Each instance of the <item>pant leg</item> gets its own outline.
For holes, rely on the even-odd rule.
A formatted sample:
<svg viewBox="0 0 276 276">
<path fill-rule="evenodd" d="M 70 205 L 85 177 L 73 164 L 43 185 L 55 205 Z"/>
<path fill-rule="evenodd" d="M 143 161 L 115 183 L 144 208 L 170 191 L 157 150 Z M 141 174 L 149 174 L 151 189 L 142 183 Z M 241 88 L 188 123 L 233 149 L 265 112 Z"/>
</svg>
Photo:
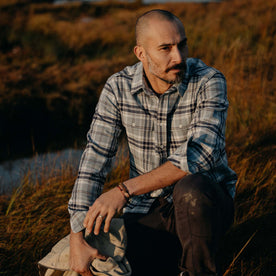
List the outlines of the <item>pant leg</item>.
<svg viewBox="0 0 276 276">
<path fill-rule="evenodd" d="M 178 265 L 178 261 L 182 252 L 180 243 L 176 235 L 165 230 L 164 219 L 161 218 L 162 214 L 161 208 L 163 208 L 163 203 L 169 204 L 163 199 L 160 205 L 158 198 L 153 205 L 148 215 L 134 214 L 124 214 L 124 218 L 127 235 L 127 243 L 126 256 L 132 268 L 132 276 L 175 276 L 179 274 Z"/>
<path fill-rule="evenodd" d="M 164 199 L 160 198 L 155 201 L 148 215 L 134 214 L 125 214 L 124 217 L 128 240 L 128 244 L 126 254 L 133 270 L 133 276 L 167 276 L 172 276 L 177 275 L 179 271 L 186 272 L 186 275 L 216 275 L 218 272 L 218 267 L 216 263 L 216 253 L 220 239 L 231 224 L 232 223 L 234 211 L 232 198 L 220 187 L 210 181 L 209 178 L 199 175 L 191 175 L 185 177 L 175 184 L 173 195 L 173 203 L 169 203 Z"/>
<path fill-rule="evenodd" d="M 180 269 L 187 272 L 183 275 L 218 275 L 218 269 L 216 261 L 216 255 L 220 239 L 232 222 L 234 213 L 233 202 L 232 198 L 223 190 L 223 188 L 212 182 L 208 178 L 201 175 L 190 175 L 185 177 L 176 183 L 173 193 L 173 198 L 175 222 L 175 228 L 182 247 L 182 255 L 180 261 Z"/>
</svg>

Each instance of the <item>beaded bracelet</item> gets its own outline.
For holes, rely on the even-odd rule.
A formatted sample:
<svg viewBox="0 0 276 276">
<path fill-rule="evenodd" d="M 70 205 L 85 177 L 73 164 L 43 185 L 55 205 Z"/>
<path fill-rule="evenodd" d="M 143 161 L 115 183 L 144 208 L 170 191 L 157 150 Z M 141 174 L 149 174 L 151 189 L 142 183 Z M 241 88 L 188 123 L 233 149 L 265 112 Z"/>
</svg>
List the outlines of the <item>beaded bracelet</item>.
<svg viewBox="0 0 276 276">
<path fill-rule="evenodd" d="M 123 183 L 119 183 L 121 184 L 117 184 L 119 185 L 117 186 L 122 193 L 127 203 L 131 197 L 131 196 L 125 184 Z"/>
</svg>

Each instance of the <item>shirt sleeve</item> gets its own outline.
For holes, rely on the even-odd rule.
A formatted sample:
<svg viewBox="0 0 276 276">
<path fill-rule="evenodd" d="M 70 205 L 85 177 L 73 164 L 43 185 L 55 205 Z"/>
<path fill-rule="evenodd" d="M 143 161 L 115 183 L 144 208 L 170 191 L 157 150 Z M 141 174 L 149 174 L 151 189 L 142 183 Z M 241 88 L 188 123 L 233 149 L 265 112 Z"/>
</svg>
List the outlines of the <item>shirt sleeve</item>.
<svg viewBox="0 0 276 276">
<path fill-rule="evenodd" d="M 202 173 L 209 171 L 224 164 L 225 160 L 225 125 L 226 121 L 228 104 L 227 95 L 226 81 L 223 75 L 217 72 L 203 82 L 198 91 L 196 103 L 196 109 L 193 115 L 191 123 L 188 129 L 187 140 L 170 155 L 168 159 L 170 161 L 179 168 L 191 174 Z"/>
<path fill-rule="evenodd" d="M 116 98 L 110 85 L 107 82 L 102 92 L 93 117 L 91 125 L 87 135 L 87 144 L 81 159 L 78 174 L 68 206 L 68 210 L 70 215 L 70 221 L 72 232 L 78 232 L 83 230 L 83 221 L 89 208 L 102 192 L 103 187 L 107 174 L 110 170 L 112 161 L 116 153 L 118 146 L 118 140 L 121 130 L 121 121 Z"/>
</svg>

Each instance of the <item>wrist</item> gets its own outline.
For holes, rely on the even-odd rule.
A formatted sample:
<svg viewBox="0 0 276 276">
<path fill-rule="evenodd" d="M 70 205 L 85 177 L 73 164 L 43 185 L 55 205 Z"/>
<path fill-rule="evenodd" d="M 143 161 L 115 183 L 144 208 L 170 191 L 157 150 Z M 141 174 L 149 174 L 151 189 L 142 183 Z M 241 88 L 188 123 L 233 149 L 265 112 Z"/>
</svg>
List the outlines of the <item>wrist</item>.
<svg viewBox="0 0 276 276">
<path fill-rule="evenodd" d="M 71 230 L 70 237 L 70 246 L 78 245 L 85 242 L 84 235 L 83 231 L 82 231 L 75 233 Z"/>
<path fill-rule="evenodd" d="M 130 193 L 126 185 L 122 182 L 120 183 L 115 187 L 119 189 L 121 193 L 124 197 L 126 202 L 128 203 L 132 195 Z"/>
</svg>

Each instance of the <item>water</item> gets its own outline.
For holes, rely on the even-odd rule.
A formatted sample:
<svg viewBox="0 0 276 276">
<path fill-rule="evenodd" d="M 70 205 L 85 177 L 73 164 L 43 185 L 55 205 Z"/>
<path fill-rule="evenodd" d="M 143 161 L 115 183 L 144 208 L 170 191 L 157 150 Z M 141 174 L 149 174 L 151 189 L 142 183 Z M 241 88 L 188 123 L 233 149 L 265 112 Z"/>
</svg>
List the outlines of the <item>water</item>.
<svg viewBox="0 0 276 276">
<path fill-rule="evenodd" d="M 76 149 L 69 148 L 54 152 L 37 154 L 33 157 L 29 158 L 23 158 L 15 160 L 10 160 L 0 163 L 0 194 L 10 194 L 14 188 L 19 187 L 24 177 L 28 177 L 34 180 L 39 179 L 41 175 L 46 176 L 53 175 L 53 172 L 60 173 L 62 168 L 69 168 L 76 169 L 76 174 L 78 169 L 83 149 Z M 127 143 L 124 136 L 121 136 L 119 144 L 117 153 L 111 165 L 111 169 L 117 167 L 120 161 L 128 159 L 128 150 Z"/>
<path fill-rule="evenodd" d="M 74 168 L 78 168 L 79 163 L 83 150 L 76 149 L 67 149 L 56 152 L 49 153 L 43 154 L 38 154 L 31 158 L 24 158 L 10 161 L 6 161 L 0 164 L 0 194 L 9 194 L 15 188 L 19 186 L 24 176 L 29 175 L 27 176 L 36 179 L 40 177 L 42 169 L 51 172 L 51 171 L 60 169 L 64 166 L 69 165 Z"/>
</svg>

